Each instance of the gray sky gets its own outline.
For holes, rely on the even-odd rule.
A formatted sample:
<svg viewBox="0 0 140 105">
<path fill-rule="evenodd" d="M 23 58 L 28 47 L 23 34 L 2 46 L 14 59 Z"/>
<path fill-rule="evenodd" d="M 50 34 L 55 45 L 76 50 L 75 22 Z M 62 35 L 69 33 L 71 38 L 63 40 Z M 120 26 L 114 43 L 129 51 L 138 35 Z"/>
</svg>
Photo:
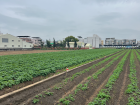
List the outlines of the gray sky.
<svg viewBox="0 0 140 105">
<path fill-rule="evenodd" d="M 71 35 L 76 37 L 78 36 L 82 36 L 83 38 L 90 37 L 94 34 L 100 35 L 99 36 L 103 39 L 101 40 L 105 40 L 105 38 L 114 37 L 117 39 L 135 39 L 140 40 L 140 0 L 0 0 L 0 31 L 5 34 L 5 33 L 9 33 L 15 36 L 26 35 L 33 37 L 40 37 L 44 40 L 48 39 L 53 40 L 53 36 L 56 40 L 61 40 L 66 37 Z"/>
</svg>

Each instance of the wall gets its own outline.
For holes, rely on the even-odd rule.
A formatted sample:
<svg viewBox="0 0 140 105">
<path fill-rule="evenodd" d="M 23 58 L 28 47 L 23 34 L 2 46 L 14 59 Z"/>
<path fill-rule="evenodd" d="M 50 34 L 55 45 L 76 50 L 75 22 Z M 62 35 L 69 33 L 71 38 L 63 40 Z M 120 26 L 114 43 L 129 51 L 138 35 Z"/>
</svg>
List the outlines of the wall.
<svg viewBox="0 0 140 105">
<path fill-rule="evenodd" d="M 22 39 L 19 38 L 9 34 L 4 34 L 6 35 L 1 35 L 0 38 L 0 48 L 22 48 Z M 2 42 L 2 38 L 8 38 L 8 42 Z M 7 45 L 7 47 L 3 47 L 6 45 Z M 14 47 L 11 46 L 14 45 Z M 20 47 L 17 46 L 20 45 Z M 15 41 L 12 41 L 13 40 Z M 20 41 L 20 42 L 19 43 L 19 41 Z"/>
<path fill-rule="evenodd" d="M 22 41 L 22 39 L 19 38 L 9 34 L 5 34 L 5 35 L 0 35 L 0 47 L 2 50 L 3 48 L 8 49 L 8 48 L 23 48 L 23 45 L 26 45 L 27 47 L 26 48 L 32 48 L 33 47 L 33 44 L 30 43 L 28 43 L 26 41 Z M 2 42 L 2 38 L 8 38 L 8 42 Z M 4 47 L 4 45 L 7 45 L 7 47 Z M 14 47 L 11 46 L 14 45 Z M 12 40 L 14 40 L 13 42 Z M 32 46 L 30 47 L 30 45 Z M 20 45 L 18 46 L 18 45 Z M 20 46 L 20 47 L 19 47 Z"/>
</svg>

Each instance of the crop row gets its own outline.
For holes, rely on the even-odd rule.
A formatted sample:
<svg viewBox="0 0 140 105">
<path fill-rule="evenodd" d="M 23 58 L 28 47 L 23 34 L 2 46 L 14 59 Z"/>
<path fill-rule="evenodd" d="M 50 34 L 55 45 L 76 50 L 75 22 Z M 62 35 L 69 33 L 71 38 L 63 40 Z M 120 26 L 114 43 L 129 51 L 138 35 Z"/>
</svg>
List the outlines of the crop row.
<svg viewBox="0 0 140 105">
<path fill-rule="evenodd" d="M 21 83 L 25 81 L 30 81 L 34 77 L 41 76 L 39 75 L 45 76 L 51 73 L 55 73 L 56 71 L 56 70 L 75 65 L 89 60 L 93 60 L 116 52 L 121 50 L 119 50 L 113 49 L 115 50 L 101 49 L 97 49 L 99 50 L 84 50 L 78 51 L 60 52 L 41 53 L 35 54 L 31 54 L 13 55 L 1 56 L 0 59 L 1 59 L 0 64 L 0 89 L 2 89 L 5 87 L 11 87 L 12 85 L 16 85 Z"/>
<path fill-rule="evenodd" d="M 134 55 L 134 50 L 132 50 L 130 58 L 130 65 L 129 63 L 130 68 L 130 72 L 129 76 L 131 83 L 127 86 L 127 90 L 125 92 L 128 94 L 130 94 L 128 100 L 128 105 L 140 105 L 140 90 L 138 86 L 137 87 L 138 81 L 136 75 L 136 66 L 134 60 L 135 62 Z M 136 54 L 139 59 L 140 55 L 135 51 Z"/>
<path fill-rule="evenodd" d="M 72 81 L 78 76 L 79 76 L 84 73 L 89 72 L 92 68 L 96 68 L 95 67 L 100 65 L 109 60 L 113 57 L 118 56 L 115 58 L 108 64 L 104 67 L 106 69 L 108 67 L 116 60 L 126 52 L 124 51 L 119 53 L 118 53 L 111 56 L 107 58 L 102 61 L 101 61 L 98 63 L 88 68 L 74 74 L 70 77 L 65 79 L 66 80 L 62 80 L 64 81 L 56 86 L 55 84 L 55 87 L 53 89 L 59 90 L 59 89 L 63 88 L 63 86 L 70 82 L 71 81 Z M 33 103 L 35 103 L 39 101 L 39 99 L 36 97 L 33 99 Z M 88 87 L 84 87 L 81 89 L 85 89 Z M 66 99 L 64 103 L 68 102 Z M 52 92 L 53 90 L 52 91 L 50 90 L 47 91 Z M 87 85 L 86 83 L 85 86 Z M 38 101 L 34 101 L 37 100 L 38 100 Z M 44 93 L 43 95 L 45 95 Z"/>
<path fill-rule="evenodd" d="M 114 83 L 115 85 L 115 81 L 119 78 L 120 73 L 123 71 L 123 67 L 126 60 L 130 52 L 130 49 L 127 53 L 122 59 L 117 66 L 117 67 L 113 72 L 113 73 L 108 80 L 107 85 L 106 83 L 105 88 L 100 90 L 96 98 L 92 100 L 94 101 L 92 102 L 91 102 L 87 105 L 106 105 L 106 103 L 111 97 L 109 92 L 112 90 L 113 86 Z"/>
<path fill-rule="evenodd" d="M 120 58 L 125 52 L 122 52 L 121 54 L 116 57 L 104 67 L 100 69 L 95 73 L 92 74 L 94 75 L 87 77 L 87 78 L 84 84 L 78 84 L 76 88 L 77 89 L 75 89 L 73 94 L 68 94 L 70 95 L 64 98 L 62 98 L 58 101 L 61 103 L 65 105 L 69 105 L 70 102 L 76 100 L 74 98 L 76 95 L 80 90 L 84 91 L 88 89 L 88 86 L 91 81 L 91 79 L 97 79 L 99 74 L 100 74 L 106 69 L 112 65 L 113 63 L 114 62 Z"/>
</svg>

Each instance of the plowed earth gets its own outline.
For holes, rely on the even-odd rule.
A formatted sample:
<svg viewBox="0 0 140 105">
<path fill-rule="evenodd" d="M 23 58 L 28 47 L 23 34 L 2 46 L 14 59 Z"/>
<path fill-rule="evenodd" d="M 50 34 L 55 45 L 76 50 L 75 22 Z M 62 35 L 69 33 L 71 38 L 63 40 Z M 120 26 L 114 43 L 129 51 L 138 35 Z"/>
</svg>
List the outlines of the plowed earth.
<svg viewBox="0 0 140 105">
<path fill-rule="evenodd" d="M 116 57 L 113 57 L 113 58 L 106 62 L 101 65 L 100 65 L 95 68 L 94 68 L 88 72 L 81 75 L 75 78 L 74 81 L 68 81 L 68 85 L 67 83 L 62 89 L 58 90 L 54 90 L 53 88 L 48 91 L 53 92 L 54 92 L 54 95 L 52 96 L 46 96 L 44 99 L 44 97 L 39 99 L 40 101 L 37 105 L 58 105 L 58 103 L 59 99 L 72 93 L 73 93 L 73 90 L 75 90 L 77 85 L 80 83 L 82 83 L 86 82 L 86 78 L 89 76 L 90 76 L 98 70 L 105 66 L 107 64 L 114 58 Z M 90 84 L 88 90 L 83 92 L 82 91 L 77 94 L 77 97 L 76 97 L 74 102 L 70 102 L 72 103 L 69 105 L 84 105 L 84 104 L 89 97 L 90 99 L 90 97 L 93 93 L 97 91 L 96 89 L 98 89 L 101 84 L 102 82 L 103 84 L 102 80 L 103 82 L 109 74 L 110 76 L 110 72 L 111 72 L 112 75 L 112 72 L 110 71 L 113 71 L 112 68 L 114 68 L 115 64 L 116 66 L 119 61 L 120 61 L 121 57 L 120 58 L 120 59 L 115 62 L 114 63 L 114 64 L 102 73 L 97 80 L 95 80 L 91 81 L 92 84 Z M 34 104 L 30 98 L 29 100 L 24 103 L 24 105 L 34 105 Z M 93 85 L 93 84 L 94 84 L 94 88 Z M 21 105 L 23 105 L 22 103 Z"/>
<path fill-rule="evenodd" d="M 0 56 L 5 55 L 11 55 L 24 54 L 37 53 L 42 53 L 49 52 L 53 52 L 66 51 L 70 51 L 68 50 L 24 50 L 22 51 L 3 51 L 1 52 L 0 50 Z"/>
<path fill-rule="evenodd" d="M 0 104 L 3 105 L 35 105 L 32 102 L 33 97 L 38 94 L 42 93 L 42 92 L 47 90 L 49 87 L 50 89 L 57 84 L 61 82 L 65 79 L 66 74 L 63 74 L 59 76 L 42 83 L 38 85 L 36 85 L 28 89 L 26 89 L 13 95 L 7 97 L 0 100 Z M 101 68 L 103 67 L 111 61 L 114 57 L 113 58 L 108 61 L 107 61 L 101 65 L 100 65 L 95 68 L 94 68 L 88 72 L 85 73 L 75 78 L 74 81 L 70 82 L 69 80 L 68 82 L 62 89 L 58 90 L 56 90 L 52 89 L 52 90 L 54 93 L 54 95 L 52 96 L 47 96 L 44 98 L 42 97 L 37 105 L 54 105 L 60 98 L 66 94 L 71 93 L 73 88 L 76 86 L 86 78 L 90 75 L 91 75 Z M 101 85 L 102 81 L 106 79 L 115 68 L 114 68 L 121 59 L 123 57 L 120 57 L 119 60 L 115 61 L 112 66 L 108 68 L 101 74 L 97 80 L 93 81 L 92 82 L 96 84 L 95 88 L 91 88 L 93 87 L 90 85 L 88 90 L 84 97 L 86 97 L 90 98 L 90 97 L 99 86 Z M 89 67 L 95 64 L 96 64 L 104 59 L 105 58 L 101 58 L 101 59 L 90 63 L 86 65 L 80 67 L 68 72 L 67 77 L 68 78 L 72 76 L 72 75 Z M 76 97 L 76 101 L 75 99 L 76 104 L 75 105 L 80 105 L 81 102 L 77 104 L 78 100 L 80 101 L 82 100 L 77 98 L 79 97 Z M 74 105 L 75 104 L 73 103 L 70 105 Z M 85 102 L 87 101 L 83 98 L 85 101 Z M 81 94 L 83 93 L 78 93 Z M 83 105 L 83 103 L 81 104 Z"/>
</svg>

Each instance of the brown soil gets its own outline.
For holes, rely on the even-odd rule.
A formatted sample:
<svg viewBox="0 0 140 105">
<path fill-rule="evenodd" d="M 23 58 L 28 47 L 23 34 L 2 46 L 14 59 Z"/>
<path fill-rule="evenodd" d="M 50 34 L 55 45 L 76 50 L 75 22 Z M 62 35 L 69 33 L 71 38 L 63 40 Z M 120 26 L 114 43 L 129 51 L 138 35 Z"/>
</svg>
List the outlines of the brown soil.
<svg viewBox="0 0 140 105">
<path fill-rule="evenodd" d="M 140 62 L 137 58 L 136 54 L 135 53 L 135 58 L 136 70 L 137 70 L 136 74 L 138 82 L 138 86 L 140 90 Z M 140 54 L 139 51 L 138 53 Z"/>
<path fill-rule="evenodd" d="M 60 82 L 65 78 L 65 74 L 61 75 L 59 77 L 55 77 L 52 79 L 42 83 L 31 88 L 25 90 L 21 92 L 15 94 L 11 96 L 9 96 L 1 100 L 0 100 L 2 105 L 7 105 L 11 103 L 11 105 L 18 105 L 31 97 L 36 96 L 34 95 L 38 94 L 43 91 L 47 89 L 48 88 L 49 88 L 53 85 Z M 71 71 L 67 74 L 67 77 L 73 76 L 71 75 L 73 74 L 80 71 L 85 69 L 93 65 L 94 64 L 98 63 L 99 62 L 105 58 L 103 58 L 97 61 L 93 62 L 92 62 L 84 66 L 78 68 L 74 68 L 76 69 Z M 66 88 L 66 92 L 67 91 L 69 90 L 68 86 L 69 88 L 69 84 Z M 89 75 L 89 74 L 85 75 L 82 77 L 85 77 Z M 80 79 L 78 83 L 82 80 Z M 75 84 L 72 84 L 73 87 Z M 28 81 L 31 82 L 33 81 Z M 72 88 L 71 86 L 70 88 Z"/>
<path fill-rule="evenodd" d="M 6 51 L 0 52 L 0 56 L 5 55 L 13 55 L 20 54 L 24 54 L 37 53 L 42 53 L 49 52 L 53 52 L 66 51 L 72 51 L 70 50 L 24 50 L 22 51 Z"/>
<path fill-rule="evenodd" d="M 83 74 L 75 78 L 74 81 L 68 81 L 68 85 L 67 83 L 62 89 L 58 90 L 51 89 L 50 92 L 54 92 L 54 95 L 52 96 L 47 96 L 44 98 L 40 98 L 40 102 L 37 104 L 35 105 L 41 105 L 39 104 L 43 105 L 46 105 L 46 103 L 49 105 L 54 105 L 54 103 L 58 102 L 58 100 L 62 97 L 67 95 L 65 94 L 68 94 L 80 83 L 84 82 L 86 79 L 84 78 L 86 78 L 90 75 L 94 73 L 98 70 L 103 67 L 113 59 L 114 57 L 112 59 L 97 67 L 91 70 L 90 71 Z M 25 103 L 25 105 L 34 105 L 31 100 L 29 103 Z"/>
<path fill-rule="evenodd" d="M 118 63 L 119 63 L 122 58 L 121 56 L 117 61 L 116 61 L 109 67 L 98 76 L 98 79 L 92 79 L 88 87 L 89 87 L 89 89 L 85 91 L 82 91 L 78 92 L 75 98 L 75 101 L 70 103 L 70 105 L 88 105 L 89 102 L 93 100 L 93 99 L 104 86 L 107 82 L 107 81 L 112 73 L 113 73 L 114 69 L 116 68 Z"/>
<path fill-rule="evenodd" d="M 125 62 L 123 69 L 123 70 L 120 75 L 119 77 L 113 86 L 113 88 L 110 92 L 111 99 L 107 102 L 107 105 L 127 105 L 129 95 L 127 94 L 126 96 L 125 91 L 126 90 L 128 85 L 130 82 L 129 77 L 128 76 L 130 72 L 129 69 L 130 56 L 130 52 L 129 54 L 126 61 Z"/>
</svg>

